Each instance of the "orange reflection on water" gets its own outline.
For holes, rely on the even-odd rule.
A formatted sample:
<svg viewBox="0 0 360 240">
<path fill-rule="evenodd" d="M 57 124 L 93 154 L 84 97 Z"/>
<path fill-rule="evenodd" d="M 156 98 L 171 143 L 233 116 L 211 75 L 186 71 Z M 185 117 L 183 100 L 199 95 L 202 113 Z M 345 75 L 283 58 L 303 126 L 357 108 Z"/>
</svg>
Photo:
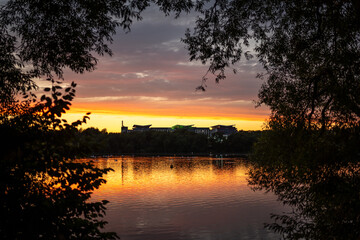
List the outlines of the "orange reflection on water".
<svg viewBox="0 0 360 240">
<path fill-rule="evenodd" d="M 249 167 L 245 159 L 197 157 L 117 157 L 119 158 L 98 159 L 94 161 L 97 166 L 103 168 L 112 167 L 115 171 L 105 176 L 107 183 L 101 186 L 92 196 L 93 202 L 105 199 L 111 201 L 108 205 L 105 220 L 109 222 L 107 230 L 117 232 L 122 239 L 129 240 L 162 240 L 215 239 L 227 232 L 227 239 L 276 239 L 268 232 L 263 229 L 263 223 L 269 220 L 269 211 L 280 208 L 275 200 L 275 196 L 253 191 L 247 186 L 247 172 Z"/>
<path fill-rule="evenodd" d="M 107 181 L 106 185 L 96 191 L 95 196 L 101 196 L 105 198 L 115 192 L 125 194 L 129 194 L 137 192 L 165 190 L 165 192 L 178 195 L 187 195 L 190 191 L 193 197 L 195 191 L 207 192 L 212 192 L 216 189 L 223 192 L 228 190 L 234 191 L 234 184 L 238 188 L 247 188 L 246 172 L 247 168 L 245 162 L 238 159 L 225 158 L 193 157 L 164 157 L 160 158 L 148 157 L 118 157 L 120 158 L 98 159 L 94 164 L 102 168 L 110 167 L 115 170 L 104 177 Z"/>
</svg>

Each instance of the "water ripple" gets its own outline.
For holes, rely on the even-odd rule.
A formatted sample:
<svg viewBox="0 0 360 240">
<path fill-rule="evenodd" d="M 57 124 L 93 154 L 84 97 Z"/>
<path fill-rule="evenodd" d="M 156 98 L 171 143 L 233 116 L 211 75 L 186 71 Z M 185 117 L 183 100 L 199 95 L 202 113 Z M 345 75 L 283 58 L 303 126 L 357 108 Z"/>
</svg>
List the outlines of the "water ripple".
<svg viewBox="0 0 360 240">
<path fill-rule="evenodd" d="M 274 195 L 258 191 L 254 192 L 247 185 L 246 177 L 247 165 L 240 159 L 231 159 L 227 162 L 203 158 L 182 159 L 156 158 L 128 158 L 122 159 L 118 158 L 116 162 L 111 159 L 105 160 L 101 159 L 96 163 L 105 167 L 111 166 L 116 171 L 106 176 L 108 183 L 94 193 L 93 200 L 107 199 L 109 201 L 106 219 L 109 223 L 106 230 L 118 232 L 122 240 L 130 240 L 135 239 L 144 240 L 149 239 L 154 240 L 190 240 L 195 239 L 204 240 L 251 239 L 276 239 L 280 237 L 263 229 L 263 223 L 270 221 L 269 214 L 273 212 L 284 212 L 284 207 L 277 202 Z M 170 168 L 170 161 L 174 167 Z"/>
</svg>

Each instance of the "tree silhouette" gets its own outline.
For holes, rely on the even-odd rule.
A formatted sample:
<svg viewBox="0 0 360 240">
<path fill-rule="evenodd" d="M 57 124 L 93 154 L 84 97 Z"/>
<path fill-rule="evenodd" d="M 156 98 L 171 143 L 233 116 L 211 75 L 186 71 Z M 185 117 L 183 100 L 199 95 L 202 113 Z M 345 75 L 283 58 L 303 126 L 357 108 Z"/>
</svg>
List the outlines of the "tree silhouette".
<svg viewBox="0 0 360 240">
<path fill-rule="evenodd" d="M 75 83 L 71 87 L 65 90 L 63 95 L 57 87 L 52 92 L 52 98 L 43 96 L 42 101 L 33 103 L 24 102 L 15 108 L 17 115 L 0 115 L 0 134 L 5 143 L 1 146 L 0 165 L 0 210 L 1 214 L 0 227 L 0 235 L 2 239 L 117 239 L 117 234 L 100 231 L 106 223 L 100 218 L 104 217 L 106 201 L 90 202 L 91 193 L 105 182 L 102 176 L 112 169 L 98 169 L 90 162 L 81 162 L 74 160 L 75 156 L 79 156 L 82 152 L 78 142 L 78 131 L 76 127 L 86 122 L 87 116 L 80 120 L 70 124 L 61 120 L 58 116 L 68 108 L 69 100 L 74 94 Z"/>
<path fill-rule="evenodd" d="M 255 55 L 266 71 L 260 77 L 266 80 L 260 90 L 258 104 L 264 104 L 269 106 L 272 112 L 272 118 L 277 121 L 287 121 L 302 126 L 313 128 L 321 127 L 327 129 L 335 125 L 339 126 L 359 124 L 360 114 L 360 99 L 358 93 L 360 89 L 360 38 L 360 6 L 358 1 L 349 0 L 345 1 L 275 1 L 271 0 L 261 1 L 219 0 L 203 11 L 203 15 L 197 19 L 195 30 L 187 32 L 184 41 L 188 47 L 191 59 L 210 63 L 209 71 L 217 75 L 216 81 L 225 77 L 225 69 L 240 61 L 241 57 L 251 58 Z M 254 47 L 254 51 L 245 51 L 246 47 Z"/>
<path fill-rule="evenodd" d="M 242 57 L 249 58 L 256 56 L 265 69 L 265 73 L 259 75 L 266 80 L 259 92 L 259 104 L 269 105 L 273 119 L 284 120 L 309 127 L 329 128 L 335 125 L 340 126 L 358 124 L 360 114 L 359 85 L 360 34 L 359 19 L 360 6 L 356 0 L 336 1 L 299 1 L 293 2 L 268 0 L 260 2 L 251 0 L 216 0 L 211 3 L 205 0 L 152 1 L 148 0 L 119 1 L 115 0 L 91 2 L 74 0 L 65 2 L 49 1 L 42 4 L 32 1 L 8 1 L 1 9 L 1 25 L 2 33 L 1 40 L 7 44 L 7 51 L 16 53 L 20 64 L 32 65 L 31 74 L 62 77 L 64 66 L 80 73 L 93 70 L 98 60 L 93 54 L 112 54 L 107 42 L 111 42 L 118 26 L 129 32 L 133 20 L 141 20 L 141 13 L 152 4 L 158 5 L 166 15 L 174 12 L 176 17 L 183 12 L 197 11 L 198 16 L 194 30 L 187 30 L 184 40 L 189 51 L 190 59 L 210 63 L 209 72 L 215 73 L 217 82 L 225 77 L 225 69 L 239 62 Z M 31 87 L 31 81 L 20 81 L 24 85 Z M 254 51 L 245 51 L 250 45 Z M 20 47 L 14 48 L 16 40 Z"/>
</svg>

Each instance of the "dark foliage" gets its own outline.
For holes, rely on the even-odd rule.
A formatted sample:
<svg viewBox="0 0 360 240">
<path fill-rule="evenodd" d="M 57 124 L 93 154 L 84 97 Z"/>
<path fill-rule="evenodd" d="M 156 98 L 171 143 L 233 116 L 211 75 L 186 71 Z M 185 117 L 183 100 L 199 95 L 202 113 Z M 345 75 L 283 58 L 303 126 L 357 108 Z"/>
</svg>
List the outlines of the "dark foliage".
<svg viewBox="0 0 360 240">
<path fill-rule="evenodd" d="M 193 31 L 188 30 L 183 41 L 187 44 L 191 60 L 197 60 L 210 64 L 209 72 L 215 73 L 217 82 L 225 77 L 225 69 L 235 65 L 244 56 L 249 59 L 255 55 L 266 70 L 262 77 L 266 80 L 259 92 L 259 104 L 264 104 L 269 106 L 276 121 L 281 119 L 311 128 L 322 128 L 327 129 L 333 126 L 350 126 L 359 124 L 360 108 L 359 92 L 360 26 L 360 6 L 357 0 L 335 1 L 292 1 L 216 0 L 211 2 L 207 0 L 192 1 L 188 0 L 168 1 L 136 0 L 122 1 L 116 0 L 91 2 L 74 0 L 68 1 L 49 1 L 41 4 L 37 1 L 22 1 L 10 0 L 1 9 L 0 22 L 2 49 L 5 62 L 12 62 L 5 70 L 13 76 L 22 71 L 24 64 L 31 65 L 30 76 L 54 75 L 61 77 L 65 66 L 78 73 L 94 70 L 97 60 L 93 54 L 112 54 L 108 46 L 118 26 L 129 32 L 133 20 L 141 20 L 141 13 L 152 4 L 157 5 L 167 15 L 174 12 L 176 17 L 183 12 L 197 11 L 199 15 Z M 4 86 L 14 86 L 3 93 L 34 87 L 28 76 L 2 79 Z M 249 47 L 253 47 L 255 51 L 245 51 Z M 16 41 L 22 47 L 16 48 Z M 18 64 L 18 69 L 13 67 Z"/>
<path fill-rule="evenodd" d="M 152 4 L 157 5 L 167 15 L 174 12 L 176 17 L 183 12 L 197 11 L 199 15 L 193 31 L 188 30 L 183 41 L 187 44 L 191 60 L 199 60 L 204 63 L 210 63 L 209 72 L 215 73 L 217 82 L 225 77 L 225 69 L 235 65 L 244 56 L 249 59 L 255 55 L 266 70 L 262 77 L 266 79 L 259 93 L 259 104 L 268 105 L 272 111 L 272 117 L 278 121 L 282 119 L 311 128 L 322 128 L 327 129 L 333 126 L 350 126 L 359 124 L 360 108 L 359 92 L 360 26 L 360 5 L 356 0 L 336 1 L 290 1 L 216 0 L 211 2 L 206 0 L 153 1 L 149 0 L 143 1 L 136 0 L 122 1 L 115 0 L 90 2 L 74 0 L 64 2 L 52 1 L 40 4 L 36 1 L 22 1 L 10 0 L 2 7 L 0 16 L 1 40 L 5 47 L 1 49 L 7 53 L 4 59 L 11 62 L 6 71 L 14 74 L 18 71 L 13 67 L 15 63 L 22 69 L 23 64 L 31 65 L 32 69 L 28 72 L 31 76 L 54 75 L 61 77 L 65 66 L 78 73 L 94 70 L 97 60 L 93 54 L 112 54 L 108 44 L 112 42 L 112 36 L 119 26 L 129 32 L 133 20 L 141 20 L 141 13 Z M 10 81 L 15 89 L 34 87 L 28 77 L 23 76 L 23 80 Z M 249 47 L 253 47 L 255 51 L 245 51 Z M 15 48 L 17 40 L 21 48 Z M 6 78 L 3 85 L 8 85 Z"/>
<path fill-rule="evenodd" d="M 254 144 L 261 135 L 261 131 L 243 131 L 233 134 L 226 138 L 221 135 L 217 135 L 209 138 L 205 135 L 192 132 L 185 129 L 179 129 L 173 132 L 159 132 L 153 131 L 122 133 L 107 133 L 105 129 L 101 131 L 94 128 L 89 128 L 81 131 L 79 142 L 83 152 L 89 155 L 108 155 L 137 154 L 207 154 L 211 153 L 238 154 L 245 154 L 250 152 Z"/>
<path fill-rule="evenodd" d="M 325 132 L 295 128 L 294 125 L 285 126 L 280 123 L 276 124 L 272 121 L 271 130 L 265 131 L 256 144 L 250 158 L 254 165 L 249 172 L 249 184 L 255 190 L 262 190 L 274 192 L 283 203 L 291 209 L 285 213 L 276 213 L 272 215 L 274 222 L 265 224 L 267 228 L 283 235 L 284 239 L 357 239 L 360 235 L 360 204 L 358 200 L 360 196 L 360 148 L 360 128 L 334 128 Z"/>
<path fill-rule="evenodd" d="M 350 163 L 342 164 L 321 164 L 309 167 L 305 164 L 301 165 L 293 164 L 278 164 L 274 163 L 255 167 L 250 171 L 249 178 L 250 185 L 256 190 L 261 189 L 274 192 L 283 203 L 291 208 L 288 213 L 281 214 L 277 213 L 271 216 L 276 222 L 265 225 L 269 229 L 282 234 L 285 239 L 357 239 L 360 235 L 360 205 L 359 200 L 360 174 L 360 168 L 359 164 Z"/>
<path fill-rule="evenodd" d="M 216 0 L 200 10 L 202 14 L 197 20 L 194 32 L 188 31 L 184 40 L 188 47 L 191 60 L 199 60 L 204 63 L 209 62 L 210 66 L 209 71 L 215 74 L 217 82 L 225 77 L 225 69 L 232 66 L 236 69 L 236 65 L 240 60 L 242 56 L 249 58 L 256 56 L 265 69 L 265 73 L 260 75 L 265 81 L 259 92 L 259 103 L 269 106 L 276 121 L 281 119 L 310 128 L 320 128 L 328 129 L 334 126 L 351 126 L 359 123 L 360 115 L 360 67 L 360 3 L 354 0 L 338 1 L 281 1 L 267 0 L 263 1 L 243 0 Z M 250 47 L 255 47 L 255 51 L 245 51 Z"/>
<path fill-rule="evenodd" d="M 250 153 L 252 150 L 254 145 L 258 140 L 262 133 L 261 131 L 239 131 L 239 132 L 231 135 L 227 138 L 224 138 L 220 135 L 216 135 L 209 139 L 209 141 L 210 151 L 216 153 Z"/>
<path fill-rule="evenodd" d="M 30 105 L 33 101 L 29 100 L 17 108 L 18 116 L 8 115 L 4 112 L 0 119 L 0 134 L 4 142 L 1 147 L 0 164 L 0 235 L 1 239 L 116 239 L 116 233 L 100 232 L 106 223 L 101 219 L 104 215 L 107 201 L 97 202 L 91 202 L 90 197 L 92 192 L 106 181 L 101 177 L 112 169 L 98 169 L 89 162 L 79 162 L 74 159 L 75 155 L 81 154 L 78 142 L 79 133 L 76 127 L 86 121 L 87 116 L 80 120 L 71 124 L 64 123 L 56 116 L 61 116 L 70 103 L 60 98 L 59 88 L 54 88 L 53 94 L 58 97 L 42 97 L 40 102 Z M 65 89 L 64 98 L 74 95 L 74 88 Z"/>
<path fill-rule="evenodd" d="M 320 130 L 316 131 L 294 127 L 294 125 L 284 126 L 283 122 L 278 123 L 271 121 L 270 130 L 264 131 L 258 142 L 254 145 L 254 150 L 251 157 L 253 161 L 266 164 L 269 163 L 278 162 L 282 164 L 288 163 L 301 164 L 304 162 L 309 165 L 311 161 L 315 165 L 325 163 L 331 163 L 355 161 L 355 162 L 359 160 L 360 152 L 360 128 L 334 128 L 324 132 Z"/>
<path fill-rule="evenodd" d="M 360 235 L 360 203 L 358 200 L 360 196 L 360 168 L 359 161 L 341 161 L 316 162 L 314 153 L 310 159 L 304 158 L 299 162 L 299 156 L 293 153 L 291 158 L 284 161 L 262 162 L 257 162 L 251 169 L 249 173 L 249 184 L 255 190 L 262 190 L 274 192 L 282 203 L 290 208 L 288 212 L 272 214 L 273 223 L 267 223 L 266 227 L 271 230 L 281 234 L 285 239 L 357 239 Z M 320 156 L 321 159 L 325 156 Z M 281 151 L 288 151 L 284 149 Z"/>
</svg>

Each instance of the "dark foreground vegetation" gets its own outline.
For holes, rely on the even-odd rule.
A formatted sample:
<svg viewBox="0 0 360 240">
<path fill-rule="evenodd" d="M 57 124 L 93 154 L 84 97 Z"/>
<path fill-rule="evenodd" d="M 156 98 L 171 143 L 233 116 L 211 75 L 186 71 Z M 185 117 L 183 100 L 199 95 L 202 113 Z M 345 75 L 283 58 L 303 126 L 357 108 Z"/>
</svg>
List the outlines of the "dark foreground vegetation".
<svg viewBox="0 0 360 240">
<path fill-rule="evenodd" d="M 79 132 L 80 141 L 79 142 L 83 147 L 83 153 L 90 155 L 115 155 L 138 154 L 172 155 L 173 154 L 224 154 L 247 154 L 251 151 L 254 144 L 261 135 L 261 131 L 241 131 L 226 137 L 219 134 L 209 137 L 203 134 L 199 134 L 188 131 L 184 129 L 179 129 L 172 133 L 150 131 L 142 132 L 120 133 L 108 133 L 104 130 L 100 131 L 94 128 L 89 128 Z"/>
<path fill-rule="evenodd" d="M 44 107 L 37 105 L 45 111 L 25 113 L 19 117 L 9 119 L 0 117 L 0 134 L 5 141 L 1 144 L 0 167 L 0 239 L 116 239 L 116 234 L 102 231 L 106 222 L 102 220 L 105 212 L 107 201 L 92 202 L 90 198 L 92 192 L 105 182 L 102 176 L 112 169 L 99 169 L 90 162 L 84 163 L 77 162 L 74 157 L 82 154 L 78 144 L 76 124 L 65 126 L 54 124 L 55 117 Z"/>
<path fill-rule="evenodd" d="M 291 127 L 273 126 L 276 130 L 265 132 L 260 138 L 254 149 L 251 158 L 252 163 L 249 173 L 249 186 L 254 190 L 272 191 L 284 205 L 288 206 L 292 210 L 284 213 L 274 212 L 271 217 L 274 221 L 266 223 L 266 228 L 281 234 L 286 239 L 359 239 L 360 233 L 360 133 L 360 127 L 344 128 L 334 128 L 324 132 Z"/>
</svg>

